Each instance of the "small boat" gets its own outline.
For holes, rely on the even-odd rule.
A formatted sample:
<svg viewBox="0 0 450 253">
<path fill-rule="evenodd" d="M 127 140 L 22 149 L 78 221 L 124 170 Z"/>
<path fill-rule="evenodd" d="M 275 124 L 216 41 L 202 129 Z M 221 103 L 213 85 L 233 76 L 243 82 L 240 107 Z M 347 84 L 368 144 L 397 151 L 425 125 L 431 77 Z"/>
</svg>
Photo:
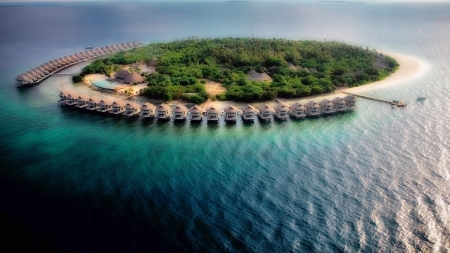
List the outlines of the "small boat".
<svg viewBox="0 0 450 253">
<path fill-rule="evenodd" d="M 89 46 L 84 48 L 89 50 L 90 49 L 94 49 L 96 47 L 92 46 Z"/>
<path fill-rule="evenodd" d="M 417 101 L 421 101 L 426 100 L 426 97 L 420 96 L 422 97 L 418 97 L 417 100 Z"/>
</svg>

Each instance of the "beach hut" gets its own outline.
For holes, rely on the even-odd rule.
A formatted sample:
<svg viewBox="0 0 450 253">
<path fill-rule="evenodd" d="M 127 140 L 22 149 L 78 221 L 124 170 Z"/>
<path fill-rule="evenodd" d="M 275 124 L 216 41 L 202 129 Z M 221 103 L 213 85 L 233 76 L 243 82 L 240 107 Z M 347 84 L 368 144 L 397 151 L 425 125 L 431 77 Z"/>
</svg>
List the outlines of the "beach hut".
<svg viewBox="0 0 450 253">
<path fill-rule="evenodd" d="M 247 78 L 251 81 L 270 82 L 272 82 L 272 78 L 268 75 L 265 73 L 256 73 L 256 72 L 253 74 L 249 76 L 251 77 Z"/>
<path fill-rule="evenodd" d="M 225 117 L 225 121 L 230 122 L 236 122 L 238 117 L 238 113 L 241 111 L 235 107 L 236 106 L 231 105 L 229 106 L 228 106 L 224 109 Z"/>
<path fill-rule="evenodd" d="M 343 98 L 344 99 L 346 103 L 346 107 L 350 110 L 352 110 L 356 109 L 356 102 L 357 100 L 355 96 L 349 95 Z"/>
<path fill-rule="evenodd" d="M 316 117 L 314 116 L 319 116 L 321 115 L 321 111 L 320 108 L 321 108 L 319 104 L 313 101 L 311 101 L 304 105 L 306 109 L 306 112 L 307 116 Z"/>
<path fill-rule="evenodd" d="M 64 94 L 66 97 L 66 102 L 65 104 L 70 106 L 75 105 L 77 105 L 77 102 L 78 94 L 74 92 L 66 92 L 68 91 L 64 92 Z"/>
<path fill-rule="evenodd" d="M 166 120 L 170 119 L 170 117 L 172 110 L 170 106 L 164 103 L 163 103 L 157 107 L 156 110 L 156 115 L 159 120 Z"/>
<path fill-rule="evenodd" d="M 331 114 L 335 112 L 335 107 L 334 103 L 333 103 L 327 99 L 325 99 L 320 102 L 319 103 L 319 104 L 321 108 L 321 113 L 324 114 Z"/>
<path fill-rule="evenodd" d="M 201 107 L 197 105 L 195 105 L 189 110 L 190 116 L 190 120 L 193 121 L 201 121 L 203 117 L 202 117 L 206 112 L 206 110 Z"/>
<path fill-rule="evenodd" d="M 210 122 L 218 122 L 219 120 L 220 111 L 218 110 L 213 106 L 206 110 L 207 121 Z"/>
<path fill-rule="evenodd" d="M 135 72 L 130 72 L 123 80 L 123 82 L 129 84 L 138 83 L 142 83 L 144 80 L 144 78 L 139 74 Z"/>
<path fill-rule="evenodd" d="M 133 116 L 138 115 L 141 106 L 135 102 L 133 101 L 127 101 L 125 107 L 124 105 L 125 110 L 123 114 L 126 116 L 130 117 Z"/>
<path fill-rule="evenodd" d="M 290 111 L 290 115 L 296 118 L 302 118 L 306 117 L 306 107 L 301 104 L 302 103 L 297 102 L 292 105 L 291 104 Z"/>
<path fill-rule="evenodd" d="M 185 106 L 180 104 L 180 105 L 175 106 L 175 108 L 173 110 L 174 120 L 185 120 L 188 114 L 188 110 L 189 111 Z"/>
<path fill-rule="evenodd" d="M 126 103 L 125 101 L 118 100 L 114 100 L 114 101 L 111 105 L 111 110 L 109 112 L 116 115 L 121 114 L 125 111 L 125 107 Z"/>
<path fill-rule="evenodd" d="M 116 74 L 115 72 L 114 78 L 118 81 L 119 81 L 123 82 L 126 77 L 131 73 L 130 71 L 126 69 L 121 69 L 123 70 L 119 70 Z"/>
<path fill-rule="evenodd" d="M 147 118 L 154 117 L 156 110 L 156 106 L 150 103 L 146 102 L 140 109 L 140 118 L 144 119 Z"/>
<path fill-rule="evenodd" d="M 273 119 L 273 115 L 275 112 L 275 110 L 273 108 L 266 104 L 264 104 L 259 107 L 259 116 L 262 120 L 267 121 L 269 121 Z"/>
<path fill-rule="evenodd" d="M 86 109 L 93 111 L 98 109 L 98 106 L 101 100 L 100 98 L 96 97 L 92 97 L 88 100 L 87 104 Z"/>
<path fill-rule="evenodd" d="M 242 116 L 243 120 L 248 122 L 252 122 L 256 119 L 258 112 L 253 106 L 249 105 L 248 105 L 241 111 L 243 111 Z"/>
<path fill-rule="evenodd" d="M 77 102 L 76 107 L 80 108 L 84 108 L 84 107 L 88 106 L 88 102 L 90 98 L 89 96 L 85 95 L 79 95 L 77 99 Z"/>
<path fill-rule="evenodd" d="M 333 102 L 335 106 L 335 110 L 338 112 L 343 112 L 347 111 L 346 102 L 345 100 L 339 97 L 337 97 L 331 101 Z"/>
<path fill-rule="evenodd" d="M 279 120 L 285 120 L 289 118 L 289 114 L 290 106 L 285 103 L 280 101 L 275 107 L 275 117 Z"/>
<path fill-rule="evenodd" d="M 102 98 L 98 104 L 98 106 L 97 111 L 102 112 L 106 112 L 111 110 L 112 109 L 112 105 L 113 101 L 110 99 L 106 98 Z"/>
</svg>

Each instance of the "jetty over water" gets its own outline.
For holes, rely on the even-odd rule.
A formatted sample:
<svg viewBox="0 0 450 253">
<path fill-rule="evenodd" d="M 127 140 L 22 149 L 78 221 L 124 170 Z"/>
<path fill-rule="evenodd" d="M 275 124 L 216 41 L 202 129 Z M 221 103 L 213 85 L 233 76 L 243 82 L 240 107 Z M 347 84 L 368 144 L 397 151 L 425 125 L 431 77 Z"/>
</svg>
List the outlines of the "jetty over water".
<svg viewBox="0 0 450 253">
<path fill-rule="evenodd" d="M 387 100 L 375 97 L 365 96 L 367 95 L 362 95 L 346 92 L 341 92 L 343 93 L 357 97 L 363 98 L 371 100 L 380 102 L 389 104 L 393 106 L 401 107 L 405 107 L 407 105 L 405 102 L 397 100 Z"/>
<path fill-rule="evenodd" d="M 16 78 L 16 82 L 15 86 L 18 87 L 29 86 L 38 84 L 49 77 L 55 76 L 72 76 L 76 74 L 63 74 L 58 72 L 71 66 L 75 65 L 79 63 L 88 61 L 114 53 L 121 51 L 129 50 L 135 48 L 139 47 L 141 44 L 137 42 L 128 42 L 99 48 L 95 48 L 56 59 L 52 60 L 26 72 L 21 74 Z"/>
</svg>

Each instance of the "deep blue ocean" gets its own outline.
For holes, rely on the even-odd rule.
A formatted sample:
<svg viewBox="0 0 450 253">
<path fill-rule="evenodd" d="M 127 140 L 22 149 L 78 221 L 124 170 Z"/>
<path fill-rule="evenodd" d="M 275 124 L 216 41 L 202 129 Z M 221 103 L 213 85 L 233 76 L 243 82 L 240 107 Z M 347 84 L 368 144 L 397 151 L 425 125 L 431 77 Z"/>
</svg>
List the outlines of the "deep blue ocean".
<svg viewBox="0 0 450 253">
<path fill-rule="evenodd" d="M 9 240 L 18 240 L 17 245 L 42 245 L 66 252 L 382 252 L 450 252 L 450 3 L 432 4 L 338 4 L 311 2 L 198 2 L 194 3 L 118 3 L 0 4 L 0 218 L 2 230 L 10 233 Z M 60 107 L 56 104 L 60 84 L 71 85 L 67 78 L 51 78 L 37 86 L 19 89 L 14 86 L 16 76 L 44 62 L 83 50 L 87 46 L 102 46 L 131 41 L 144 43 L 165 42 L 192 37 L 251 37 L 332 40 L 409 55 L 426 62 L 430 70 L 416 79 L 371 91 L 364 94 L 407 101 L 408 107 L 394 110 L 386 104 L 359 99 L 357 111 L 342 115 L 279 123 L 244 125 L 171 123 L 147 122 L 109 117 Z M 416 101 L 417 96 L 427 96 L 427 101 Z"/>
</svg>

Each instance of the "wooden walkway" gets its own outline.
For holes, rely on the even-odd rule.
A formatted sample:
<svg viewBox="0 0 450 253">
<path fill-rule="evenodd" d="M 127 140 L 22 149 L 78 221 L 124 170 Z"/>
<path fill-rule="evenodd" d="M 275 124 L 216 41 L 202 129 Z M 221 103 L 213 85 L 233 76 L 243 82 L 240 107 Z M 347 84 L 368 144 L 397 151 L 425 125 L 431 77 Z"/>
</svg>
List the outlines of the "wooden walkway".
<svg viewBox="0 0 450 253">
<path fill-rule="evenodd" d="M 52 77 L 56 77 L 71 76 L 75 76 L 80 74 L 78 73 L 56 73 L 51 75 Z"/>
<path fill-rule="evenodd" d="M 357 97 L 363 98 L 371 100 L 380 102 L 389 104 L 393 106 L 403 107 L 407 105 L 405 102 L 397 100 L 394 100 L 392 101 L 379 98 L 362 95 L 350 93 L 348 92 L 342 92 L 342 93 L 350 95 Z"/>
</svg>

